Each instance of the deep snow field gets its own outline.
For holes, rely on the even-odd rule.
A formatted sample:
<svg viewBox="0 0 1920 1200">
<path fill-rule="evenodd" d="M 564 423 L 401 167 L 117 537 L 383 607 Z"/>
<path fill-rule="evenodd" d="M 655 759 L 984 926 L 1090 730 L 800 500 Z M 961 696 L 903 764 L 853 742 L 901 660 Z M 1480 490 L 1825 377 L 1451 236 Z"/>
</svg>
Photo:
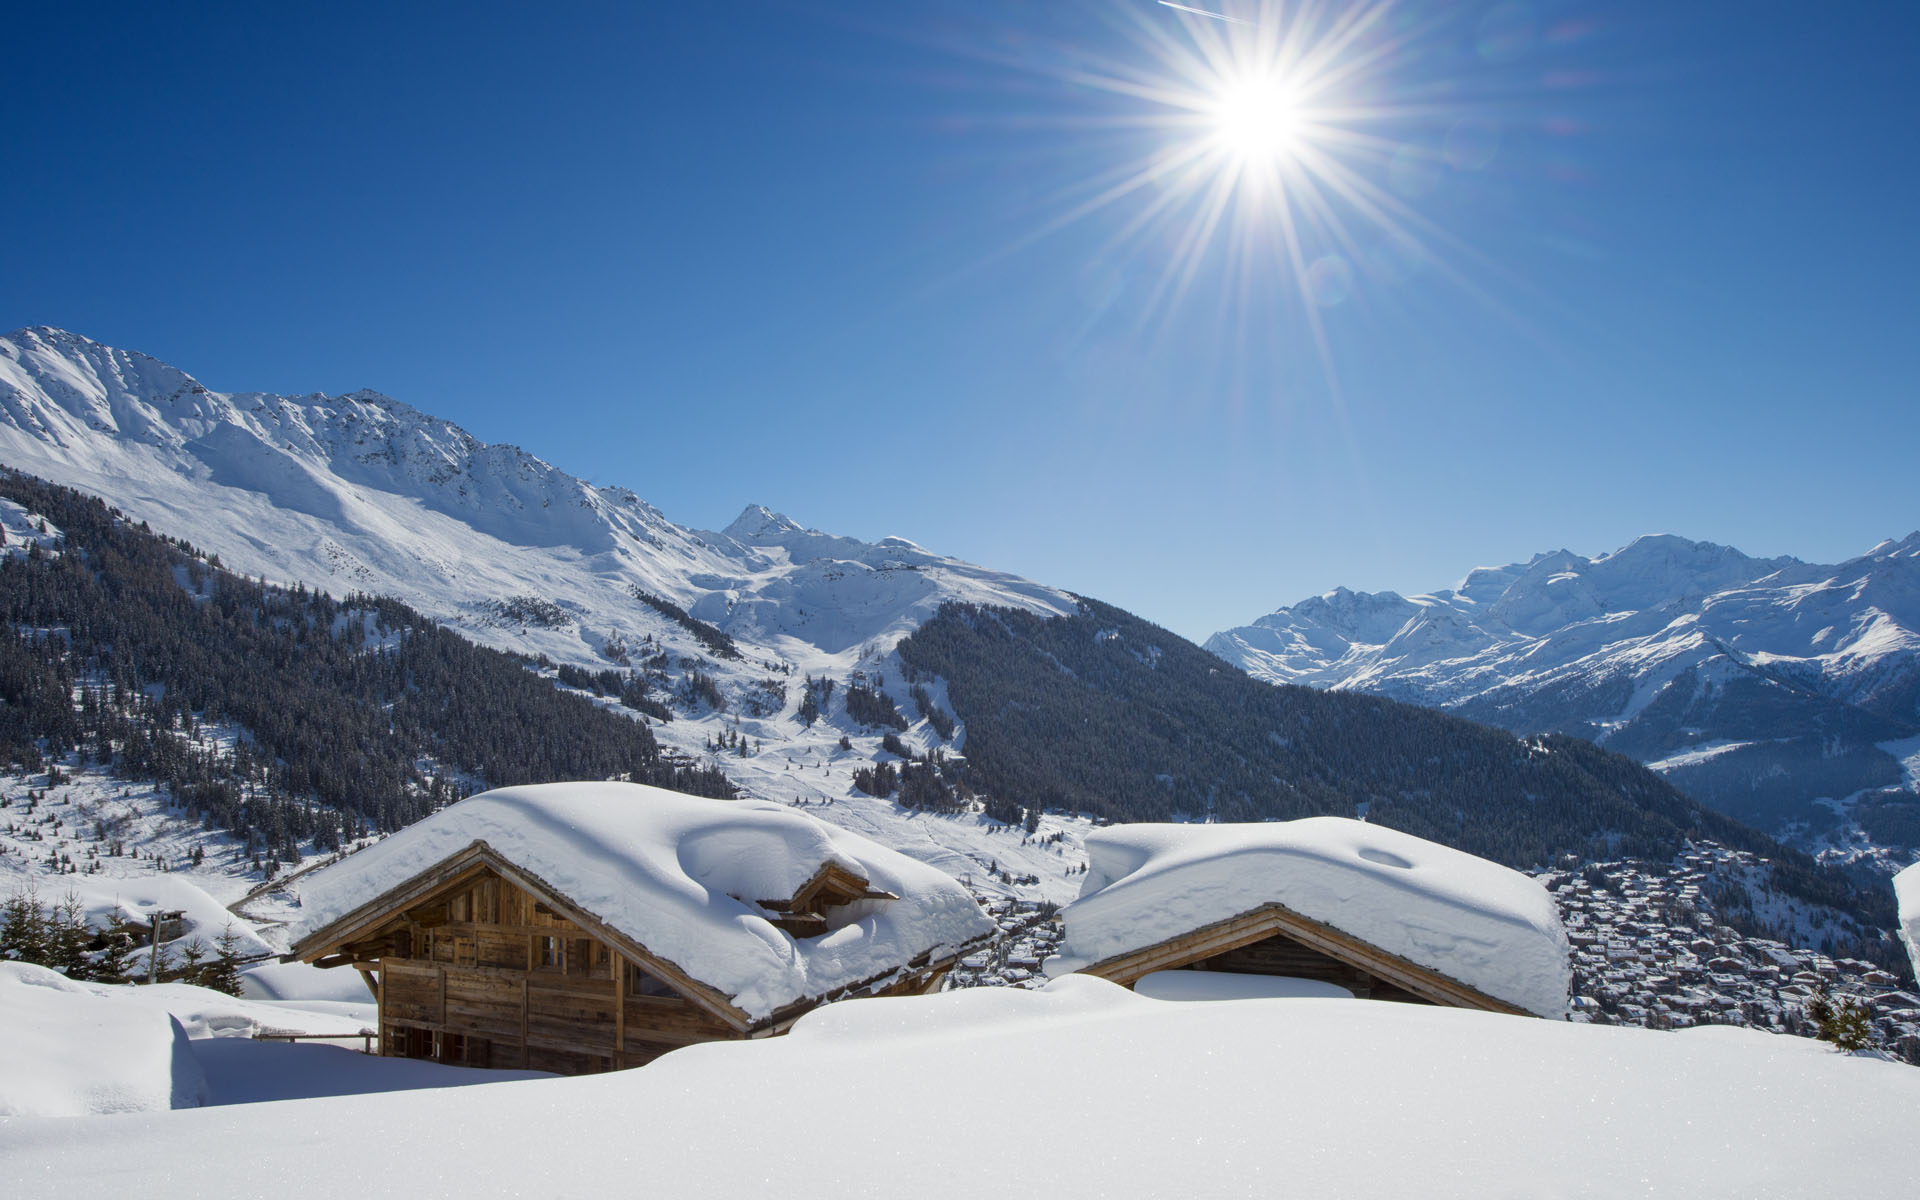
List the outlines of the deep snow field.
<svg viewBox="0 0 1920 1200">
<path fill-rule="evenodd" d="M 0 1122 L 0 1192 L 13 1196 L 272 1197 L 673 1194 L 713 1197 L 953 1197 L 1004 1194 L 1095 1196 L 1893 1196 L 1910 1194 L 1920 1072 L 1786 1037 L 1722 1028 L 1665 1034 L 1380 1002 L 1303 998 L 1174 1003 L 1137 996 L 1100 980 L 1074 975 L 1039 990 L 972 989 L 924 998 L 846 1001 L 808 1015 L 787 1038 L 682 1048 L 641 1069 L 602 1076 L 357 1095 L 91 1118 L 18 1116 Z M 366 1075 L 431 1066 L 363 1059 Z M 219 1079 L 230 1047 L 215 1045 L 203 1072 Z M 266 1069 L 289 1048 L 255 1046 Z"/>
</svg>

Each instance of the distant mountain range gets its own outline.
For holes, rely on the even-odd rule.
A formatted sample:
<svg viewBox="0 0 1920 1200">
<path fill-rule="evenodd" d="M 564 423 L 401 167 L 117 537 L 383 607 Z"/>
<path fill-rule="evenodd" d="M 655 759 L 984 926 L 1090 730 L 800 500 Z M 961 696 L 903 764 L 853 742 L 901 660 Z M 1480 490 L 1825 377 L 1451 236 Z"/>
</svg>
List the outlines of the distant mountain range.
<svg viewBox="0 0 1920 1200">
<path fill-rule="evenodd" d="M 1355 812 L 1524 867 L 1566 854 L 1677 853 L 1689 838 L 1709 837 L 1774 855 L 1773 886 L 1849 916 L 1825 927 L 1875 957 L 1892 944 L 1885 888 L 1822 869 L 1688 799 L 1633 762 L 1577 743 L 1516 737 L 1438 713 L 1375 699 L 1260 686 L 1178 638 L 1113 607 L 929 551 L 898 537 L 872 544 L 815 531 L 756 505 L 719 533 L 684 529 L 627 489 L 594 487 L 515 447 L 486 445 L 451 424 L 369 391 L 337 397 L 215 393 L 169 365 L 58 330 L 37 327 L 0 338 L 0 464 L 103 498 L 132 521 L 191 544 L 228 570 L 331 592 L 388 595 L 478 643 L 523 655 L 559 686 L 650 719 L 664 764 L 703 764 L 756 796 L 822 805 L 823 814 L 951 870 L 1054 896 L 1074 866 L 1065 856 L 994 831 L 1048 807 L 1119 819 L 1250 819 Z M 29 505 L 6 518 L 31 530 Z M 300 596 L 259 602 L 298 608 Z"/>
<path fill-rule="evenodd" d="M 1732 548 L 1666 535 L 1644 537 L 1614 553 L 1588 558 L 1562 550 L 1509 566 L 1472 570 L 1456 588 L 1415 596 L 1336 589 L 1211 637 L 1206 648 L 1265 681 L 1371 693 L 1438 708 L 1522 733 L 1572 733 L 1647 763 L 1690 794 L 1762 828 L 1824 829 L 1849 805 L 1884 823 L 1906 815 L 1920 755 L 1920 533 L 1835 565 L 1749 557 Z"/>
</svg>

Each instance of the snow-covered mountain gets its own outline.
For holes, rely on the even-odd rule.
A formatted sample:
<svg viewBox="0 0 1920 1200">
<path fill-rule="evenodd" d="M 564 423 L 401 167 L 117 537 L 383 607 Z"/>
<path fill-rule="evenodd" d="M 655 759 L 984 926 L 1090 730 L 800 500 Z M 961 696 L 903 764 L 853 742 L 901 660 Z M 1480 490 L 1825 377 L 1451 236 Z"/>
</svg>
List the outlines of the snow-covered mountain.
<svg viewBox="0 0 1920 1200">
<path fill-rule="evenodd" d="M 371 391 L 333 397 L 214 392 L 171 365 L 55 328 L 33 327 L 0 338 L 0 464 L 96 495 L 158 532 L 187 541 L 231 570 L 281 583 L 394 597 L 483 644 L 589 670 L 640 669 L 675 695 L 680 719 L 654 728 L 662 748 L 717 765 L 754 796 L 821 806 L 837 822 L 998 891 L 990 865 L 1035 882 L 1006 890 L 1066 900 L 1075 884 L 1060 846 L 1008 853 L 985 818 L 928 823 L 850 787 L 854 770 L 887 756 L 879 734 L 846 714 L 843 686 L 814 722 L 800 719 L 805 676 L 867 682 L 911 715 L 918 709 L 893 647 L 950 599 L 1054 614 L 1074 611 L 1071 596 L 1028 580 L 938 555 L 900 537 L 869 543 L 819 532 L 756 505 L 719 533 L 682 528 L 628 489 L 593 486 L 514 446 L 485 444 L 456 426 Z M 918 751 L 964 746 L 965 721 L 945 737 L 919 718 L 900 737 Z M 760 753 L 718 752 L 721 737 Z M 931 698 L 942 704 L 945 690 L 930 680 Z"/>
<path fill-rule="evenodd" d="M 1837 565 L 1753 558 L 1727 547 L 1666 535 L 1646 536 L 1613 553 L 1588 559 L 1561 549 L 1518 564 L 1473 570 L 1456 588 L 1411 597 L 1337 589 L 1212 636 L 1206 648 L 1268 681 L 1364 691 L 1437 707 L 1522 732 L 1553 730 L 1578 734 L 1646 762 L 1695 795 L 1762 826 L 1815 817 L 1808 801 L 1913 786 L 1920 732 L 1920 532 Z"/>
<path fill-rule="evenodd" d="M 943 557 L 897 537 L 873 544 L 822 534 L 755 505 L 719 534 L 677 526 L 630 490 L 595 487 L 514 446 L 484 444 L 457 426 L 370 391 L 335 397 L 215 393 L 167 363 L 41 326 L 0 338 L 0 457 L 8 465 L 96 494 L 158 529 L 218 554 L 228 568 L 273 580 L 391 595 L 490 644 L 584 666 L 606 666 L 608 646 L 653 635 L 677 645 L 687 635 L 634 594 L 661 596 L 751 647 L 757 658 L 807 662 L 890 645 L 948 598 L 1063 612 L 1072 602 L 1054 589 Z"/>
</svg>

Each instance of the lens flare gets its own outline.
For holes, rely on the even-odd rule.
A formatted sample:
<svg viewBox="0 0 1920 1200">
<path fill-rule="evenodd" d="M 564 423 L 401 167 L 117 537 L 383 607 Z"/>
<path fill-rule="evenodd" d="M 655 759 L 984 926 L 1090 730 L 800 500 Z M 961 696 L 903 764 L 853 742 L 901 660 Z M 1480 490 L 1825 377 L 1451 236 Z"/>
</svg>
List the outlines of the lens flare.
<svg viewBox="0 0 1920 1200">
<path fill-rule="evenodd" d="M 1202 285 L 1219 288 L 1211 308 L 1247 342 L 1275 346 L 1274 329 L 1294 330 L 1308 338 L 1334 393 L 1340 392 L 1325 322 L 1401 303 L 1392 296 L 1416 276 L 1437 276 L 1517 322 L 1522 319 L 1477 280 L 1504 274 L 1445 225 L 1467 188 L 1502 168 L 1502 132 L 1525 85 L 1515 69 L 1494 80 L 1473 36 L 1499 33 L 1496 58 L 1529 55 L 1531 25 L 1500 15 L 1477 24 L 1457 9 L 1392 0 L 1212 0 L 1204 6 L 1162 3 L 1100 10 L 1121 35 L 1117 54 L 1110 39 L 1047 41 L 1012 37 L 1000 62 L 1050 78 L 1065 102 L 1056 123 L 1073 134 L 1058 167 L 1057 186 L 1034 200 L 1035 219 L 1002 255 L 1084 222 L 1097 231 L 1089 258 L 1126 268 L 1125 304 L 1139 328 L 1167 322 Z"/>
</svg>

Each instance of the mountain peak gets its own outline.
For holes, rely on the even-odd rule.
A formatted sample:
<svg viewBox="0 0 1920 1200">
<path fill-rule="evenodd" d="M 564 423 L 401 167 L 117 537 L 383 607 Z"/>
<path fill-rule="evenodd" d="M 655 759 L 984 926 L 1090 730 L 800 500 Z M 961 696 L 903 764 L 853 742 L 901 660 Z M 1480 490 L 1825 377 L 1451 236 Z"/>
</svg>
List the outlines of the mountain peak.
<svg viewBox="0 0 1920 1200">
<path fill-rule="evenodd" d="M 1920 531 L 1914 531 L 1901 540 L 1887 539 L 1873 547 L 1861 557 L 1869 559 L 1900 557 L 1920 557 Z"/>
<path fill-rule="evenodd" d="M 784 515 L 758 504 L 749 504 L 737 518 L 722 531 L 727 536 L 742 541 L 775 538 L 790 534 L 807 532 L 803 526 Z"/>
</svg>

